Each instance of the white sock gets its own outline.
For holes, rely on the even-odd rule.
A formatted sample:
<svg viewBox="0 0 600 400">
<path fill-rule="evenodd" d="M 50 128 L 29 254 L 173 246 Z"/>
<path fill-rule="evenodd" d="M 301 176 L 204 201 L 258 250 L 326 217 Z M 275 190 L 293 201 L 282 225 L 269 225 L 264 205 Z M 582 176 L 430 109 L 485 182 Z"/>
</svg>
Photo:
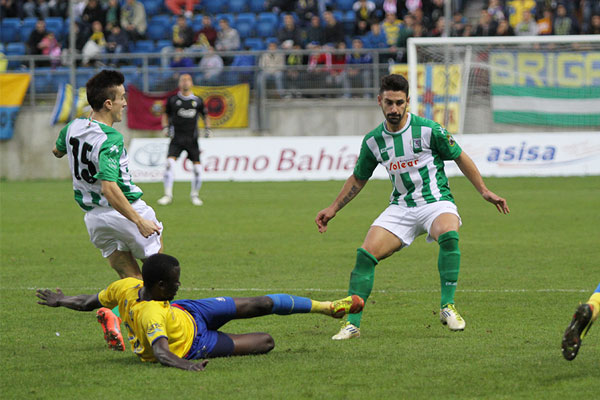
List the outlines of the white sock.
<svg viewBox="0 0 600 400">
<path fill-rule="evenodd" d="M 164 176 L 164 191 L 166 196 L 173 197 L 173 192 L 174 172 L 174 168 L 177 161 L 171 158 L 167 158 L 167 164 Z"/>
<path fill-rule="evenodd" d="M 202 170 L 201 164 L 195 164 L 194 162 L 193 167 L 194 177 L 192 178 L 191 191 L 191 196 L 194 197 L 198 197 L 200 189 L 202 185 L 201 174 L 201 168 Z"/>
</svg>

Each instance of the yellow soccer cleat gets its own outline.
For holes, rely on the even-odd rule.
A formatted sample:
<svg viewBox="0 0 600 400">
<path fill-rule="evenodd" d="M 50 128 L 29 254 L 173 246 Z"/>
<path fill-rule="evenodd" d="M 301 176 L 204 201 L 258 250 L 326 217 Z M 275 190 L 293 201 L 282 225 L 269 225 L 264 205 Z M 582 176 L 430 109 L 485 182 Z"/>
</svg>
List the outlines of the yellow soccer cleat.
<svg viewBox="0 0 600 400">
<path fill-rule="evenodd" d="M 331 304 L 331 316 L 335 318 L 342 318 L 347 314 L 352 313 L 352 314 L 361 312 L 364 306 L 364 300 L 360 297 L 356 295 L 352 295 L 345 298 L 338 300 L 333 301 Z"/>
</svg>

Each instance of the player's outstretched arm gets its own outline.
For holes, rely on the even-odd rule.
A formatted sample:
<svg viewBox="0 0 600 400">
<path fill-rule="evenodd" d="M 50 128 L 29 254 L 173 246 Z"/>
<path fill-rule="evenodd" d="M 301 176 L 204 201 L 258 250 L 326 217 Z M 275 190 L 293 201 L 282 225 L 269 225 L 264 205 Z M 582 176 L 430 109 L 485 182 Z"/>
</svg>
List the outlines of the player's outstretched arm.
<svg viewBox="0 0 600 400">
<path fill-rule="evenodd" d="M 352 200 L 362 189 L 366 184 L 368 180 L 359 180 L 352 174 L 344 184 L 340 192 L 332 204 L 328 207 L 318 212 L 315 221 L 318 227 L 319 232 L 322 233 L 326 232 L 328 222 L 335 217 L 336 213 Z"/>
<path fill-rule="evenodd" d="M 146 238 L 155 233 L 160 234 L 160 227 L 152 221 L 142 218 L 131 205 L 115 181 L 102 181 L 102 192 L 112 207 L 132 222 L 136 224 L 140 233 Z"/>
<path fill-rule="evenodd" d="M 506 214 L 510 212 L 509 208 L 505 199 L 497 195 L 487 188 L 480 173 L 472 159 L 463 151 L 455 161 L 461 171 L 469 180 L 485 200 L 495 205 L 499 212 Z"/>
<path fill-rule="evenodd" d="M 48 289 L 38 289 L 36 292 L 36 296 L 42 301 L 38 301 L 38 304 L 53 307 L 64 307 L 79 311 L 92 311 L 101 307 L 103 305 L 99 302 L 97 294 L 89 295 L 65 296 L 61 289 L 57 288 L 55 293 Z"/>
<path fill-rule="evenodd" d="M 194 362 L 180 358 L 169 350 L 167 337 L 162 337 L 152 343 L 153 352 L 156 358 L 162 365 L 178 368 L 191 371 L 199 371 L 204 370 L 209 360 L 205 360 L 201 362 Z"/>
</svg>

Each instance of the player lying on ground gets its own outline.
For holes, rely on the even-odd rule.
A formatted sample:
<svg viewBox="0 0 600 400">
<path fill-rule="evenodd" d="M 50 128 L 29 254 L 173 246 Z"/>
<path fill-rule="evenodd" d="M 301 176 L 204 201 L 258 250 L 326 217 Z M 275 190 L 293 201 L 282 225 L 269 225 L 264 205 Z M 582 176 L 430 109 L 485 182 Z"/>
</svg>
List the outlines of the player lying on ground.
<svg viewBox="0 0 600 400">
<path fill-rule="evenodd" d="M 285 315 L 299 313 L 319 313 L 339 318 L 348 313 L 360 312 L 365 304 L 359 296 L 349 296 L 340 300 L 322 302 L 287 294 L 277 294 L 248 298 L 221 297 L 195 300 L 173 300 L 180 286 L 180 267 L 176 258 L 163 254 L 154 254 L 145 261 L 142 268 L 143 281 L 135 278 L 126 278 L 114 282 L 98 294 L 90 295 L 65 296 L 59 288 L 56 292 L 46 289 L 38 289 L 36 295 L 40 299 L 39 304 L 54 307 L 64 307 L 80 311 L 98 310 L 99 321 L 104 325 L 107 341 L 116 349 L 123 349 L 123 340 L 119 330 L 120 320 L 108 309 L 118 305 L 133 352 L 143 361 L 159 362 L 164 365 L 190 370 L 203 370 L 207 362 L 197 363 L 190 361 L 204 358 L 267 353 L 274 348 L 274 339 L 267 333 L 228 334 L 218 330 L 232 319 L 252 318 L 272 314 Z"/>
<path fill-rule="evenodd" d="M 595 291 L 589 299 L 587 303 L 579 305 L 571 321 L 564 334 L 562 341 L 562 353 L 565 358 L 570 361 L 576 357 L 581 345 L 582 340 L 586 335 L 593 323 L 597 318 L 600 311 L 600 283 Z"/>
</svg>

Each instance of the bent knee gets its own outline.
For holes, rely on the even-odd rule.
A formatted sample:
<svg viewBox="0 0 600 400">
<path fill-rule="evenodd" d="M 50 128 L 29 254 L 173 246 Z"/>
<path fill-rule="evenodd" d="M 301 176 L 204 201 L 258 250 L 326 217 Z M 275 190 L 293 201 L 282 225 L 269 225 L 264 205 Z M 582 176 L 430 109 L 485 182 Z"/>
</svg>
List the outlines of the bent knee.
<svg viewBox="0 0 600 400">
<path fill-rule="evenodd" d="M 267 353 L 271 351 L 275 347 L 275 343 L 273 338 L 270 334 L 266 333 L 264 333 L 262 338 L 261 339 L 262 342 L 261 347 L 261 353 Z"/>
</svg>

